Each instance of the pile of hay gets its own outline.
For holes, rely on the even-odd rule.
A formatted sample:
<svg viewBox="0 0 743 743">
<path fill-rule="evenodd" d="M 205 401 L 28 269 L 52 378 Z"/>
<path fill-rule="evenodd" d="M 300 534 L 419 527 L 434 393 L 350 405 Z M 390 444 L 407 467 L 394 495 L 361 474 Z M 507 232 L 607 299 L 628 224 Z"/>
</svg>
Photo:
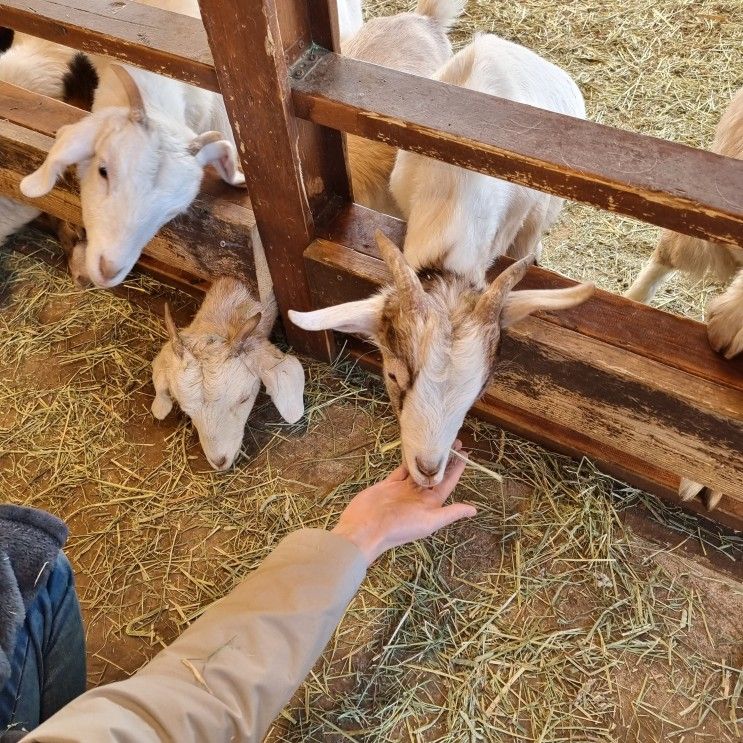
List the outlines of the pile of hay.
<svg viewBox="0 0 743 743">
<path fill-rule="evenodd" d="M 586 97 L 588 118 L 606 124 L 700 147 L 709 147 L 716 124 L 733 94 L 743 83 L 743 17 L 739 0 L 630 0 L 622 4 L 605 0 L 496 2 L 492 0 L 468 0 L 465 13 L 452 35 L 457 47 L 466 44 L 477 31 L 494 33 L 531 48 L 570 72 Z M 591 280 L 607 290 L 621 292 L 629 286 L 656 245 L 658 231 L 655 227 L 572 203 L 546 241 L 542 264 L 576 279 Z M 658 295 L 654 305 L 701 320 L 709 296 L 720 290 L 715 284 L 692 285 L 687 279 L 672 279 Z M 413 0 L 364 0 L 367 16 L 385 15 L 411 9 Z"/>
<path fill-rule="evenodd" d="M 706 566 L 632 535 L 623 524 L 620 512 L 639 501 L 693 540 L 732 559 L 739 557 L 743 539 L 714 540 L 693 520 L 639 492 L 598 474 L 588 462 L 574 463 L 490 426 L 473 422 L 474 459 L 506 478 L 504 486 L 483 470 L 468 469 L 455 496 L 477 504 L 479 517 L 426 541 L 390 553 L 374 566 L 327 652 L 274 727 L 270 741 L 536 741 L 693 740 L 697 732 L 723 742 L 740 739 L 743 586 Z M 33 257 L 5 255 L 0 316 L 0 486 L 8 500 L 49 509 L 66 519 L 72 528 L 68 552 L 76 568 L 88 629 L 92 682 L 110 681 L 132 672 L 259 563 L 282 537 L 296 528 L 331 526 L 350 497 L 395 466 L 397 429 L 379 384 L 352 368 L 309 363 L 308 416 L 297 426 L 284 425 L 265 397 L 260 397 L 237 467 L 224 475 L 209 470 L 192 430 L 181 414 L 157 424 L 150 416 L 149 362 L 164 339 L 160 317 L 109 292 L 73 290 L 68 277 Z M 136 278 L 128 287 L 152 300 L 166 291 L 154 282 Z M 177 306 L 190 300 L 168 293 Z M 18 240 L 44 242 L 32 235 Z"/>
</svg>

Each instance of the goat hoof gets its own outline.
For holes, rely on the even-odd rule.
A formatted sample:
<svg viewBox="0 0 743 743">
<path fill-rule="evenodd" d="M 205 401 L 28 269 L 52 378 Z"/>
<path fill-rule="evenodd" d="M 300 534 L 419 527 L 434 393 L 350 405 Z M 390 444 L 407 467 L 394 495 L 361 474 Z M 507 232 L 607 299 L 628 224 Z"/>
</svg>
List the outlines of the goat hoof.
<svg viewBox="0 0 743 743">
<path fill-rule="evenodd" d="M 723 493 L 719 491 L 707 491 L 702 497 L 704 504 L 708 511 L 712 511 L 716 508 L 723 496 Z"/>
<path fill-rule="evenodd" d="M 689 501 L 700 495 L 704 491 L 705 486 L 685 478 L 682 478 L 679 488 L 679 496 L 682 501 Z"/>
</svg>

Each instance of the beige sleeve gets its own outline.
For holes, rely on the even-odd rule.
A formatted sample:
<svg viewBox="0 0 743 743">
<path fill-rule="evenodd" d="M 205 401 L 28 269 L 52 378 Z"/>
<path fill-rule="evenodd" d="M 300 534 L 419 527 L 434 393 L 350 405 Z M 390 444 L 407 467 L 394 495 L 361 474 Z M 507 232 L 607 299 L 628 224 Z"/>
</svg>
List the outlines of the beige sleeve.
<svg viewBox="0 0 743 743">
<path fill-rule="evenodd" d="M 70 743 L 82 741 L 101 743 L 221 742 L 238 741 L 258 743 L 320 655 L 364 577 L 367 565 L 360 551 L 346 539 L 323 530 L 302 530 L 285 538 L 258 569 L 228 595 L 206 611 L 188 630 L 131 678 L 88 691 L 24 738 L 24 743 Z"/>
</svg>

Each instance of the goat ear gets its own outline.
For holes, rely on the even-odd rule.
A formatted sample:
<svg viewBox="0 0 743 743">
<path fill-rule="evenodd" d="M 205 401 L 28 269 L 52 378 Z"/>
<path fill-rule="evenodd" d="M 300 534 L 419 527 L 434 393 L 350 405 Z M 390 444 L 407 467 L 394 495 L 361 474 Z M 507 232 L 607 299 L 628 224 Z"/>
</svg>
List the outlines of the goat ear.
<svg viewBox="0 0 743 743">
<path fill-rule="evenodd" d="M 532 313 L 542 310 L 557 310 L 566 309 L 581 304 L 591 297 L 594 292 L 595 287 L 593 283 L 584 283 L 569 288 L 553 290 L 527 290 L 510 292 L 506 298 L 500 316 L 500 327 L 505 328 L 511 326 Z"/>
<path fill-rule="evenodd" d="M 140 89 L 127 69 L 120 65 L 116 64 L 112 64 L 111 69 L 116 75 L 125 91 L 129 103 L 130 111 L 129 117 L 132 122 L 144 125 L 147 123 L 147 115 Z"/>
<path fill-rule="evenodd" d="M 185 351 L 185 347 L 182 339 L 173 320 L 169 305 L 166 301 L 164 312 L 164 316 L 165 324 L 173 350 L 178 357 L 182 358 Z"/>
<path fill-rule="evenodd" d="M 282 417 L 289 423 L 296 423 L 304 413 L 304 402 L 303 398 L 305 378 L 303 367 L 297 358 L 282 353 L 275 347 L 267 341 L 259 351 L 258 360 L 258 370 L 262 381 L 269 395 Z"/>
<path fill-rule="evenodd" d="M 259 324 L 262 318 L 262 314 L 258 312 L 241 325 L 243 326 L 237 328 L 235 333 L 231 337 L 229 342 L 235 353 L 240 353 L 251 335 Z"/>
<path fill-rule="evenodd" d="M 422 303 L 424 291 L 417 275 L 405 258 L 402 251 L 378 228 L 375 232 L 375 238 L 383 259 L 393 275 L 393 281 L 403 303 L 410 309 L 418 309 Z"/>
<path fill-rule="evenodd" d="M 370 337 L 375 336 L 380 325 L 382 305 L 382 299 L 378 294 L 364 300 L 354 301 L 314 311 L 307 312 L 289 311 L 289 317 L 295 325 L 306 330 L 336 330 L 341 332 L 361 334 Z"/>
<path fill-rule="evenodd" d="M 238 167 L 237 151 L 233 145 L 223 137 L 222 133 L 215 131 L 211 131 L 198 135 L 189 145 L 189 151 L 203 168 L 211 164 L 224 181 L 234 186 L 245 186 L 245 177 Z"/>
<path fill-rule="evenodd" d="M 94 153 L 95 140 L 101 122 L 93 116 L 88 116 L 75 124 L 63 126 L 58 130 L 55 141 L 42 165 L 35 171 L 21 181 L 20 190 L 26 197 L 37 198 L 45 195 L 51 191 L 57 180 L 61 177 L 68 166 L 79 163 L 92 157 Z"/>
</svg>

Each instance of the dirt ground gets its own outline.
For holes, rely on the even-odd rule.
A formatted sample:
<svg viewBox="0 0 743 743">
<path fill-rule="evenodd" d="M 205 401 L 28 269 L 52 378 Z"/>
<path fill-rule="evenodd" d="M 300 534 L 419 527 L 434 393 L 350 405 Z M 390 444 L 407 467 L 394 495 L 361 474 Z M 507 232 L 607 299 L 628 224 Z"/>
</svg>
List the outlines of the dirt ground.
<svg viewBox="0 0 743 743">
<path fill-rule="evenodd" d="M 372 569 L 325 655 L 270 732 L 269 741 L 631 741 L 737 741 L 743 724 L 743 584 L 740 573 L 741 538 L 715 536 L 646 495 L 598 475 L 588 462 L 576 464 L 474 421 L 467 433 L 477 461 L 506 476 L 505 486 L 483 473 L 469 469 L 455 496 L 478 504 L 477 519 L 383 558 Z M 149 363 L 164 338 L 159 312 L 167 295 L 182 318 L 194 309 L 192 301 L 141 277 L 126 284 L 134 303 L 108 292 L 74 290 L 67 276 L 36 257 L 3 252 L 0 320 L 0 484 L 7 500 L 48 509 L 70 523 L 68 553 L 75 568 L 87 626 L 91 685 L 121 679 L 136 670 L 259 562 L 284 534 L 302 526 L 330 526 L 349 496 L 396 465 L 396 430 L 378 383 L 353 369 L 309 363 L 308 413 L 299 425 L 286 426 L 265 397 L 259 398 L 236 469 L 220 476 L 208 468 L 191 427 L 178 411 L 159 423 L 150 416 Z M 17 238 L 17 245 L 41 250 L 49 240 L 29 232 Z M 630 513 L 641 531 L 627 526 Z"/>
</svg>

